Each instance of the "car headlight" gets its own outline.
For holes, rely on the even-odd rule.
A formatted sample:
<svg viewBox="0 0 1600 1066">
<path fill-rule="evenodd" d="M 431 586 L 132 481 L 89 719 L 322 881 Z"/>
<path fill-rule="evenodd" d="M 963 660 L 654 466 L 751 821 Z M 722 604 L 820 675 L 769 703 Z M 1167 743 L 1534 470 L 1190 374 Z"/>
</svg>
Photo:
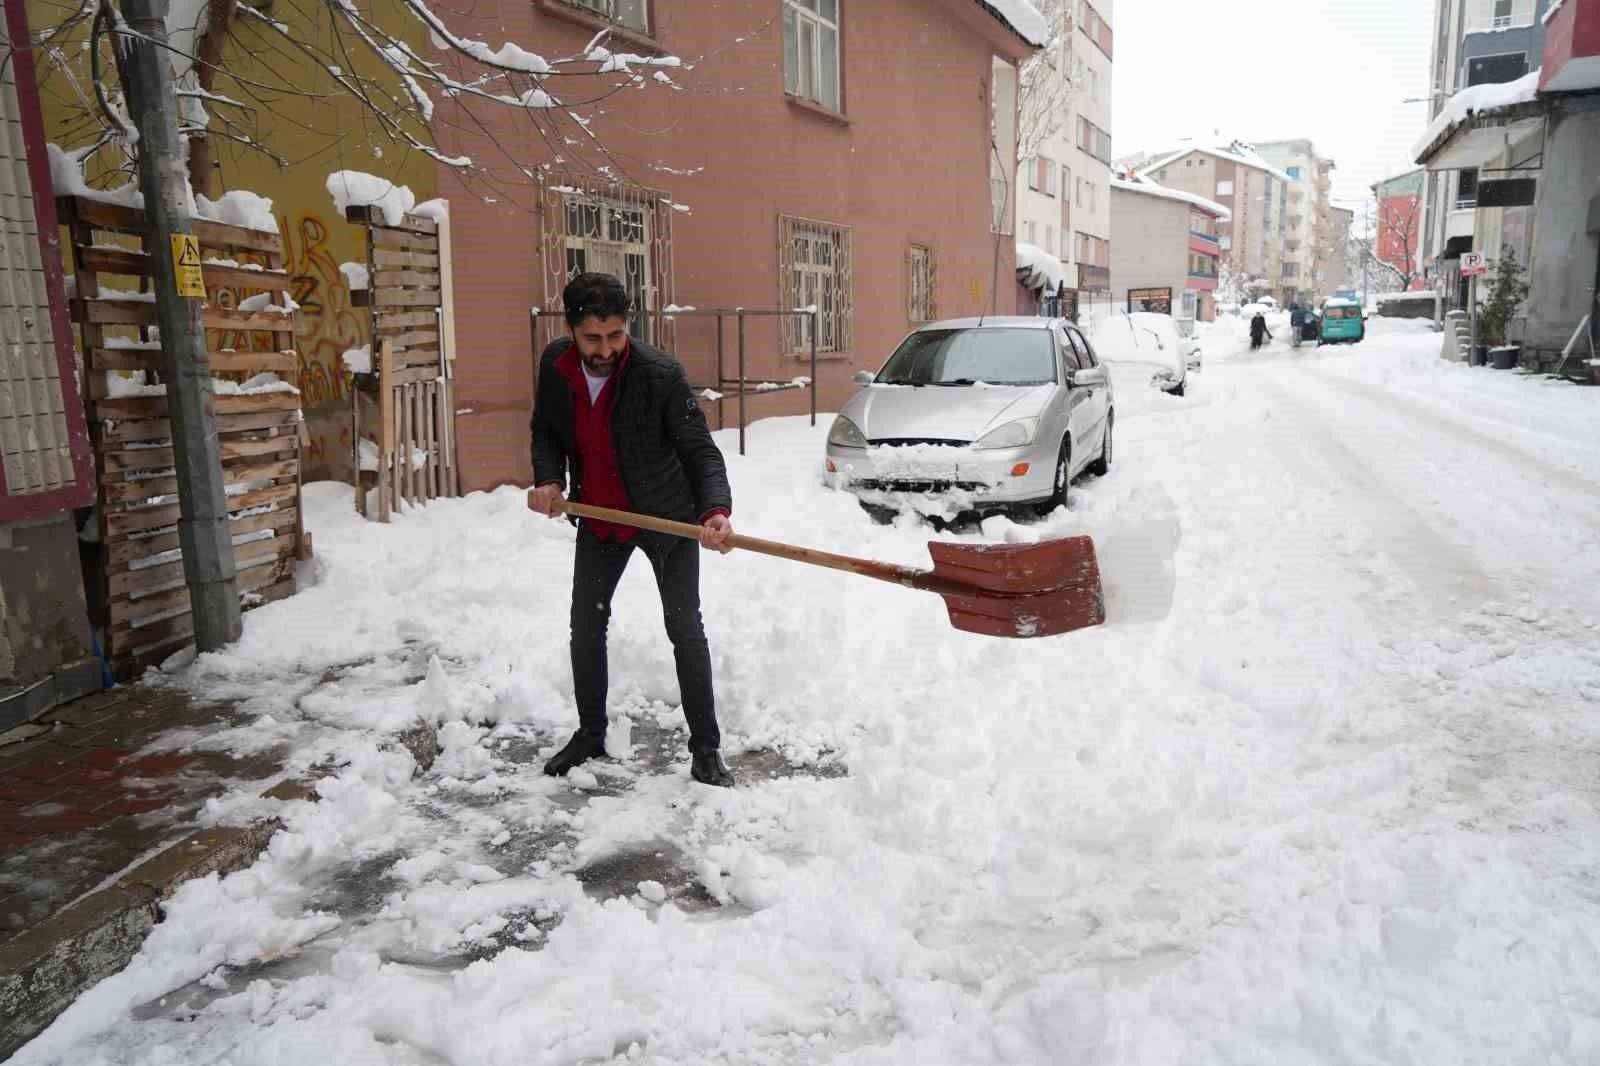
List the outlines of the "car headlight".
<svg viewBox="0 0 1600 1066">
<path fill-rule="evenodd" d="M 1031 417 L 1010 422 L 986 434 L 976 442 L 975 447 L 979 449 L 993 449 L 1023 447 L 1032 443 L 1037 432 L 1039 418 Z"/>
<path fill-rule="evenodd" d="M 869 445 L 862 431 L 850 419 L 840 414 L 835 420 L 829 432 L 828 443 L 839 447 L 860 448 L 865 448 Z"/>
</svg>

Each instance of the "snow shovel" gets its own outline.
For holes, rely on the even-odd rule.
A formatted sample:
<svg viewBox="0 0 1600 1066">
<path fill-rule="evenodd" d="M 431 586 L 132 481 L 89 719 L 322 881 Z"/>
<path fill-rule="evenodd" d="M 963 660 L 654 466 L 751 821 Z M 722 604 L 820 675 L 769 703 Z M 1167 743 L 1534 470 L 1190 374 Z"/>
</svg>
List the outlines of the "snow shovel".
<svg viewBox="0 0 1600 1066">
<path fill-rule="evenodd" d="M 1086 535 L 1028 545 L 973 545 L 934 541 L 927 545 L 934 565 L 929 571 L 825 552 L 734 533 L 727 542 L 731 547 L 857 574 L 940 595 L 945 600 L 952 626 L 960 630 L 1000 637 L 1022 638 L 1051 636 L 1105 622 L 1103 591 L 1093 541 Z M 574 515 L 645 529 L 698 541 L 701 526 L 562 500 L 557 508 Z"/>
</svg>

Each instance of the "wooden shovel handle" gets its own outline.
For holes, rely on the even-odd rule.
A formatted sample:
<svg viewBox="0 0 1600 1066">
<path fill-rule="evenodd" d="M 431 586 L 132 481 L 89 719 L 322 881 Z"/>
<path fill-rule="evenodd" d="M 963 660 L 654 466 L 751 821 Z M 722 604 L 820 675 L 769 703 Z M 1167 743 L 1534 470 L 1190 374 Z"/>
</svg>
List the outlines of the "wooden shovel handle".
<svg viewBox="0 0 1600 1066">
<path fill-rule="evenodd" d="M 808 564 L 854 573 L 915 588 L 928 588 L 928 572 L 733 533 L 727 541 L 728 546 Z M 561 500 L 556 505 L 559 510 L 583 517 L 644 529 L 698 541 L 702 531 L 702 526 L 624 511 Z"/>
</svg>

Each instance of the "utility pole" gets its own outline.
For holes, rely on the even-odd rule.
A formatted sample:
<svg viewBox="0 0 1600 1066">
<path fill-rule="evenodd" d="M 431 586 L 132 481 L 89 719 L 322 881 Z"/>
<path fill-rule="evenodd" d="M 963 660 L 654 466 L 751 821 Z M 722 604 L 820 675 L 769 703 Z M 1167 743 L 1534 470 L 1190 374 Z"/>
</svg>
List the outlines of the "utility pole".
<svg viewBox="0 0 1600 1066">
<path fill-rule="evenodd" d="M 123 0 L 122 12 L 134 35 L 117 43 L 124 56 L 124 74 L 131 115 L 139 133 L 139 175 L 150 232 L 147 248 L 161 334 L 163 370 L 180 502 L 179 536 L 198 650 L 212 651 L 236 640 L 241 632 L 240 606 L 215 417 L 213 391 L 202 323 L 201 300 L 179 295 L 173 237 L 193 234 L 186 193 L 188 182 L 181 149 L 165 22 L 168 0 Z"/>
</svg>

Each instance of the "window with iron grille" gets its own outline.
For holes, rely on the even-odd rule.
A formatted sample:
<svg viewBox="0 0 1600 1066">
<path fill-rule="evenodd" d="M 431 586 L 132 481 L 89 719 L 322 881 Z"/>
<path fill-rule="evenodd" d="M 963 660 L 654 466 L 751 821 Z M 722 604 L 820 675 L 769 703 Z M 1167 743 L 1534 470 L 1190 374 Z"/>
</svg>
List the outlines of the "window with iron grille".
<svg viewBox="0 0 1600 1066">
<path fill-rule="evenodd" d="M 648 10 L 648 0 L 564 0 L 571 6 L 586 10 L 620 26 L 643 33 L 649 33 Z"/>
<path fill-rule="evenodd" d="M 785 89 L 789 94 L 812 101 L 833 111 L 840 111 L 840 41 L 838 0 L 784 0 Z"/>
<path fill-rule="evenodd" d="M 609 274 L 621 280 L 629 295 L 633 313 L 630 318 L 629 329 L 632 336 L 650 343 L 658 341 L 652 334 L 652 314 L 658 303 L 653 282 L 649 214 L 643 203 L 568 192 L 564 198 L 565 218 L 564 243 L 567 281 L 583 272 L 599 272 Z"/>
<path fill-rule="evenodd" d="M 850 350 L 852 309 L 850 228 L 829 223 L 788 216 L 780 216 L 780 305 L 794 309 L 815 307 L 816 351 L 821 352 L 846 352 Z M 790 354 L 808 354 L 812 340 L 812 318 L 797 316 L 785 319 L 785 350 Z"/>
<path fill-rule="evenodd" d="M 936 297 L 937 279 L 935 257 L 931 248 L 912 244 L 909 253 L 909 299 L 908 318 L 912 323 L 932 321 L 936 318 Z"/>
</svg>

